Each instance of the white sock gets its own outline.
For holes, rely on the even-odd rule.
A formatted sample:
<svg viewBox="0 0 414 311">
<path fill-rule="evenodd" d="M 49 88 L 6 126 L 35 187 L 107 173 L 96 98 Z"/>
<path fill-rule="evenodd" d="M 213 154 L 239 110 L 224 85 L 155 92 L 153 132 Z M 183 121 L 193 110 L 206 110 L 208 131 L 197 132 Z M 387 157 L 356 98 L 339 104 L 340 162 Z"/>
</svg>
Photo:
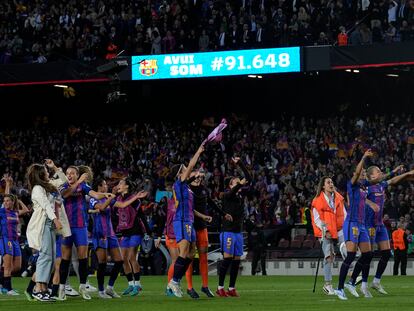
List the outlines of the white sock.
<svg viewBox="0 0 414 311">
<path fill-rule="evenodd" d="M 134 286 L 134 281 L 130 281 L 129 280 L 128 285 L 133 286 Z"/>
<path fill-rule="evenodd" d="M 380 284 L 380 282 L 381 280 L 375 277 L 374 276 L 373 283 L 376 284 Z"/>
<path fill-rule="evenodd" d="M 137 286 L 141 286 L 141 285 L 140 281 L 133 281 L 135 282 L 134 285 Z"/>
<path fill-rule="evenodd" d="M 235 289 L 236 288 L 230 287 L 229 288 L 230 291 Z"/>
<path fill-rule="evenodd" d="M 361 287 L 365 289 L 369 286 L 368 285 L 367 282 L 362 282 L 362 283 Z"/>
<path fill-rule="evenodd" d="M 112 290 L 113 288 L 113 286 L 111 286 L 107 285 L 107 289 L 108 289 Z"/>
<path fill-rule="evenodd" d="M 218 286 L 218 290 L 224 289 L 224 287 L 222 286 Z"/>
<path fill-rule="evenodd" d="M 85 289 L 86 289 L 86 284 L 80 284 L 80 288 Z"/>
<path fill-rule="evenodd" d="M 99 291 L 100 294 L 104 294 L 104 291 Z"/>
</svg>

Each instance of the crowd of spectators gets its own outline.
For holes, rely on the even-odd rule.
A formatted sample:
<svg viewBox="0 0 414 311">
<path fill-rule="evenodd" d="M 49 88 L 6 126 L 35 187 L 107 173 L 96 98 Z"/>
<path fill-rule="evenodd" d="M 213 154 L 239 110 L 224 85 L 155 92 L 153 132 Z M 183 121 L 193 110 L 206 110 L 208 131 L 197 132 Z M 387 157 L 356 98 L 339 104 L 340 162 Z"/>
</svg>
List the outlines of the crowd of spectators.
<svg viewBox="0 0 414 311">
<path fill-rule="evenodd" d="M 0 2 L 0 63 L 42 63 L 53 60 L 72 59 L 87 61 L 112 57 L 122 51 L 126 55 L 173 53 L 288 46 L 365 44 L 414 40 L 414 5 L 412 0 L 228 0 L 50 0 L 5 0 Z"/>
<path fill-rule="evenodd" d="M 413 168 L 414 146 L 414 119 L 411 115 L 376 116 L 352 119 L 343 117 L 323 118 L 283 118 L 270 122 L 258 122 L 231 115 L 222 143 L 208 146 L 202 156 L 200 162 L 206 174 L 206 184 L 213 198 L 218 198 L 219 193 L 225 190 L 225 177 L 238 174 L 231 162 L 231 156 L 240 156 L 252 173 L 253 181 L 244 203 L 246 215 L 252 215 L 267 228 L 273 228 L 279 225 L 292 225 L 308 221 L 305 212 L 314 196 L 317 184 L 321 176 L 332 176 L 337 189 L 345 195 L 347 181 L 352 174 L 355 165 L 360 159 L 365 148 L 372 148 L 376 155 L 369 164 L 377 165 L 386 172 L 403 163 L 407 170 Z M 171 166 L 188 160 L 218 121 L 210 118 L 198 123 L 162 122 L 156 123 L 93 127 L 87 125 L 53 128 L 45 120 L 36 123 L 30 128 L 18 128 L 0 131 L 0 172 L 10 174 L 15 181 L 14 192 L 24 197 L 29 197 L 25 177 L 25 170 L 32 163 L 51 158 L 64 169 L 73 164 L 91 166 L 96 176 L 103 176 L 113 185 L 121 178 L 128 175 L 138 182 L 140 187 L 150 192 L 150 202 L 155 200 L 157 192 L 165 190 L 164 182 Z M 387 226 L 391 227 L 393 222 L 404 222 L 412 228 L 414 216 L 414 183 L 407 182 L 386 191 L 385 216 Z"/>
</svg>

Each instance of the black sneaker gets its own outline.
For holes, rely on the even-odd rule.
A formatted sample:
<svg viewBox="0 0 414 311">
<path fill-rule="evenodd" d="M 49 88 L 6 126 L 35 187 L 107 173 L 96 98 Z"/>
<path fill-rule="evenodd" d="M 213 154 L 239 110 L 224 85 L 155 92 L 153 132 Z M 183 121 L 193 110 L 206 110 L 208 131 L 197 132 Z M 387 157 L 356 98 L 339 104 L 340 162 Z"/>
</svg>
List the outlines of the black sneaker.
<svg viewBox="0 0 414 311">
<path fill-rule="evenodd" d="M 33 292 L 32 297 L 39 301 L 44 302 L 54 302 L 54 300 L 51 300 L 48 292 Z"/>
<path fill-rule="evenodd" d="M 199 294 L 193 289 L 195 288 L 190 289 L 192 290 L 187 289 L 187 293 L 191 298 L 196 299 L 200 298 Z"/>
<path fill-rule="evenodd" d="M 201 291 L 206 294 L 207 297 L 211 298 L 215 297 L 212 291 L 207 287 L 203 287 L 202 286 Z"/>
</svg>

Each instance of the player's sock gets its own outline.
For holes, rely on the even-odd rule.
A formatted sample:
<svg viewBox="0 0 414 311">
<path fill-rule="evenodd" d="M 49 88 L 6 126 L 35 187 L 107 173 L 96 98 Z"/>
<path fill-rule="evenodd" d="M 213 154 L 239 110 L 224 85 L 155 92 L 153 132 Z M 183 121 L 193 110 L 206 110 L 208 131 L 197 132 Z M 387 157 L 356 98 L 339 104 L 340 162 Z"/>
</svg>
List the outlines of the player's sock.
<svg viewBox="0 0 414 311">
<path fill-rule="evenodd" d="M 361 288 L 365 289 L 368 288 L 368 283 L 363 281 L 361 284 Z"/>
<path fill-rule="evenodd" d="M 88 275 L 88 259 L 86 258 L 82 259 L 79 259 L 79 278 L 80 284 L 86 284 L 87 279 Z"/>
<path fill-rule="evenodd" d="M 378 263 L 378 264 L 374 280 L 374 283 L 378 284 L 387 266 L 389 260 L 391 256 L 391 251 L 389 250 L 382 250 L 381 253 L 381 257 Z M 375 281 L 378 280 L 377 282 Z"/>
<path fill-rule="evenodd" d="M 62 258 L 60 266 L 60 284 L 66 284 L 67 278 L 68 280 L 68 276 L 70 261 L 68 260 L 66 260 Z"/>
<path fill-rule="evenodd" d="M 116 280 L 120 271 L 121 271 L 123 263 L 123 261 L 117 261 L 115 262 L 110 274 L 110 278 L 108 283 L 108 287 L 109 286 L 113 287 Z"/>
<path fill-rule="evenodd" d="M 364 262 L 363 264 L 364 259 L 363 256 L 361 256 L 356 263 L 354 267 L 354 269 L 352 273 L 351 279 L 351 283 L 355 286 L 355 283 L 357 278 L 361 272 L 363 267 Z"/>
<path fill-rule="evenodd" d="M 171 264 L 168 270 L 168 282 L 171 282 L 169 281 L 173 278 L 174 272 L 174 267 L 175 263 L 173 264 Z"/>
<path fill-rule="evenodd" d="M 104 290 L 104 282 L 106 266 L 106 263 L 99 263 L 98 265 L 97 276 L 98 288 L 100 292 L 103 292 Z"/>
<path fill-rule="evenodd" d="M 4 269 L 0 264 L 0 285 L 3 286 L 4 286 Z"/>
<path fill-rule="evenodd" d="M 332 280 L 332 269 L 333 263 L 325 259 L 324 262 L 324 274 L 325 282 L 331 282 Z"/>
<path fill-rule="evenodd" d="M 193 287 L 192 279 L 193 271 L 193 266 L 194 265 L 190 264 L 186 271 L 186 275 L 187 287 L 188 289 L 192 289 Z"/>
<path fill-rule="evenodd" d="M 174 266 L 174 270 L 173 279 L 176 283 L 179 283 L 181 279 L 185 272 L 186 260 L 186 259 L 180 256 L 179 256 L 176 261 Z"/>
<path fill-rule="evenodd" d="M 202 280 L 202 287 L 208 287 L 208 260 L 207 253 L 200 253 L 199 256 L 199 268 Z"/>
<path fill-rule="evenodd" d="M 125 275 L 127 279 L 128 283 L 128 285 L 134 286 L 133 275 L 131 271 L 130 273 L 128 273 Z"/>
<path fill-rule="evenodd" d="M 8 290 L 9 291 L 13 290 L 12 289 L 11 277 L 10 276 L 8 277 L 4 277 L 4 288 Z"/>
<path fill-rule="evenodd" d="M 355 252 L 349 252 L 348 251 L 347 256 L 341 266 L 340 270 L 338 288 L 340 290 L 342 290 L 344 287 L 345 280 L 349 269 L 349 267 L 355 258 L 356 254 Z"/>
<path fill-rule="evenodd" d="M 51 295 L 52 297 L 56 297 L 58 296 L 59 284 L 52 284 L 52 291 Z"/>
<path fill-rule="evenodd" d="M 134 285 L 137 286 L 141 286 L 140 280 L 140 276 L 141 276 L 140 272 L 136 272 L 135 274 L 134 272 Z"/>
<path fill-rule="evenodd" d="M 31 278 L 30 281 L 27 287 L 26 291 L 30 294 L 32 293 L 34 288 L 36 284 L 36 282 L 34 282 Z"/>
<path fill-rule="evenodd" d="M 230 272 L 230 276 L 229 289 L 235 287 L 236 282 L 239 271 L 240 264 L 240 260 L 239 259 L 237 260 L 232 260 L 232 262 Z"/>
<path fill-rule="evenodd" d="M 219 273 L 219 288 L 222 287 L 224 287 L 224 282 L 227 271 L 232 261 L 232 259 L 230 258 L 224 258 L 222 262 L 221 263 Z"/>
<path fill-rule="evenodd" d="M 363 261 L 362 274 L 362 281 L 367 283 L 368 279 L 370 267 L 370 264 L 372 260 L 373 256 L 373 252 L 372 251 L 364 253 L 360 257 L 365 259 Z"/>
</svg>

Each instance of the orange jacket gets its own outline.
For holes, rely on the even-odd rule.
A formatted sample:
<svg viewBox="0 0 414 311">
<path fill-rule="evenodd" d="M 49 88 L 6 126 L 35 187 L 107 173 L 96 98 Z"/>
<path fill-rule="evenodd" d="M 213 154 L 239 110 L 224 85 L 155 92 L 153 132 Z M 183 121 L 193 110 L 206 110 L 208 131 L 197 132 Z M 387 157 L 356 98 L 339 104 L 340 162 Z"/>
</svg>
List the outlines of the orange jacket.
<svg viewBox="0 0 414 311">
<path fill-rule="evenodd" d="M 346 46 L 348 43 L 348 38 L 347 34 L 339 33 L 338 36 L 338 46 Z"/>
<path fill-rule="evenodd" d="M 344 221 L 344 199 L 342 195 L 335 191 L 335 211 L 331 209 L 326 200 L 323 191 L 312 202 L 312 214 L 311 212 L 312 219 L 312 223 L 314 231 L 314 235 L 317 237 L 322 237 L 322 231 L 316 225 L 314 220 L 313 209 L 316 209 L 319 215 L 320 220 L 324 222 L 327 226 L 327 230 L 331 234 L 332 238 L 337 239 L 338 237 L 338 232 L 342 229 Z"/>
<path fill-rule="evenodd" d="M 405 233 L 403 229 L 399 228 L 392 233 L 392 237 L 394 250 L 398 249 L 403 250 L 407 249 L 406 248 L 404 240 L 404 233 Z"/>
</svg>

